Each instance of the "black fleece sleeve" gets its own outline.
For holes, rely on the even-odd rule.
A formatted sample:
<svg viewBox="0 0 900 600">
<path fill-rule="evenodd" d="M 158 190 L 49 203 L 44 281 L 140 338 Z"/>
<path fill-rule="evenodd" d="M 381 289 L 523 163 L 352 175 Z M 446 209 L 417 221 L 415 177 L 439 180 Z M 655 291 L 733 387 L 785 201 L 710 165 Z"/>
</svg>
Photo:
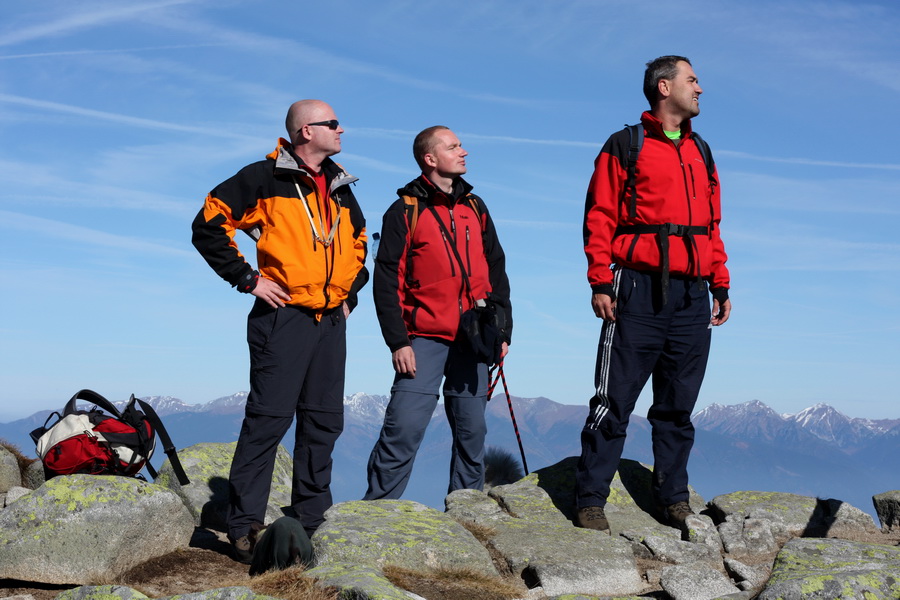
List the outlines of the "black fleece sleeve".
<svg viewBox="0 0 900 600">
<path fill-rule="evenodd" d="M 380 244 L 374 263 L 373 292 L 376 312 L 385 342 L 392 352 L 409 345 L 409 337 L 403 317 L 400 299 L 401 287 L 404 283 L 409 230 L 403 200 L 398 200 L 386 212 L 383 218 Z"/>
<path fill-rule="evenodd" d="M 365 265 L 365 260 L 368 250 L 367 244 L 364 240 L 362 243 L 363 259 L 362 257 L 363 265 L 352 284 L 348 294 L 347 303 L 351 311 L 358 305 L 358 293 L 366 284 L 369 280 L 369 272 Z M 366 230 L 366 222 L 362 211 L 354 195 L 350 192 L 349 197 L 349 207 L 352 225 L 353 225 L 353 236 L 358 242 L 360 237 L 364 235 Z"/>
<path fill-rule="evenodd" d="M 203 206 L 192 223 L 192 243 L 215 272 L 231 285 L 240 289 L 254 273 L 254 269 L 245 259 L 239 250 L 234 239 L 235 231 L 243 226 L 245 215 L 256 207 L 260 196 L 259 186 L 254 183 L 260 180 L 260 174 L 266 163 L 262 161 L 248 166 L 210 192 Z"/>
<path fill-rule="evenodd" d="M 510 286 L 505 267 L 505 254 L 499 240 L 493 221 L 487 208 L 483 201 L 479 197 L 479 203 L 485 222 L 483 234 L 483 239 L 485 254 L 489 269 L 489 278 L 492 290 L 489 298 L 504 309 L 506 317 L 505 337 L 507 342 L 511 342 L 513 324 L 512 309 L 510 297 Z"/>
</svg>

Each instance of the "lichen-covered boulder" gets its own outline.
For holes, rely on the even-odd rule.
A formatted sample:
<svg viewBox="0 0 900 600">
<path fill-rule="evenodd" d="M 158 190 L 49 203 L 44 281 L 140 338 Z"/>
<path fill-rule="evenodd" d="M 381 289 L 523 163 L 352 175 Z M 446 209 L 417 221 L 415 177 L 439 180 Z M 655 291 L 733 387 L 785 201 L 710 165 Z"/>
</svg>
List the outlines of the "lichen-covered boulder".
<svg viewBox="0 0 900 600">
<path fill-rule="evenodd" d="M 847 503 L 832 499 L 820 499 L 788 493 L 774 492 L 740 491 L 715 497 L 709 504 L 717 520 L 752 519 L 760 519 L 770 521 L 773 533 L 781 542 L 793 536 L 819 537 L 847 535 L 863 530 L 872 532 L 876 531 L 872 517 L 861 510 Z"/>
<path fill-rule="evenodd" d="M 167 459 L 160 468 L 156 483 L 172 490 L 182 498 L 193 516 L 196 525 L 225 532 L 228 506 L 228 479 L 231 464 L 237 442 L 225 443 L 200 443 L 178 451 L 178 457 L 190 481 L 190 485 L 182 486 Z M 282 508 L 290 505 L 293 462 L 291 457 L 283 446 L 278 447 L 266 515 L 266 524 L 271 523 L 284 515 Z"/>
<path fill-rule="evenodd" d="M 467 568 L 489 575 L 497 575 L 488 552 L 464 527 L 445 514 L 416 502 L 399 500 L 348 501 L 334 505 L 325 514 L 325 521 L 311 538 L 318 565 L 348 564 L 378 568 L 390 564 L 413 569 L 430 568 Z"/>
<path fill-rule="evenodd" d="M 465 522 L 477 523 L 491 528 L 487 542 L 493 550 L 501 555 L 509 568 L 524 579 L 529 586 L 540 586 L 545 594 L 599 593 L 606 595 L 639 592 L 643 586 L 630 545 L 627 541 L 597 532 L 577 528 L 558 510 L 545 490 L 538 486 L 534 478 L 525 478 L 515 483 L 493 487 L 488 495 L 472 490 L 455 492 L 447 498 L 448 514 Z"/>
<path fill-rule="evenodd" d="M 600 532 L 568 526 L 542 525 L 522 519 L 515 519 L 497 527 L 497 533 L 488 542 L 503 558 L 513 573 L 518 573 L 529 587 L 540 586 L 547 595 L 590 593 L 606 596 L 639 593 L 644 586 L 629 542 L 623 538 L 612 537 Z"/>
<path fill-rule="evenodd" d="M 501 508 L 497 500 L 478 490 L 468 489 L 462 489 L 451 492 L 445 499 L 446 513 L 457 521 L 482 526 L 491 527 L 513 518 Z"/>
<path fill-rule="evenodd" d="M 890 530 L 896 527 L 900 527 L 900 490 L 886 492 L 873 496 L 873 503 L 882 528 L 888 530 Z"/>
<path fill-rule="evenodd" d="M 413 596 L 408 592 L 395 586 L 383 576 L 380 569 L 369 566 L 359 566 L 351 564 L 335 564 L 326 566 L 319 566 L 304 572 L 303 576 L 315 579 L 320 587 L 331 587 L 340 589 L 342 598 L 375 598 L 379 600 L 412 600 Z"/>
<path fill-rule="evenodd" d="M 832 539 L 819 539 L 797 538 L 788 542 L 778 554 L 770 579 L 758 597 L 759 600 L 804 600 L 812 598 L 831 599 L 869 599 L 876 600 L 900 598 L 900 548 Z"/>
<path fill-rule="evenodd" d="M 204 591 L 164 597 L 157 600 L 279 600 L 270 596 L 256 593 L 249 588 L 242 586 L 233 586 L 229 587 L 219 588 Z"/>
<path fill-rule="evenodd" d="M 64 591 L 57 595 L 54 600 L 110 600 L 114 599 L 129 600 L 146 600 L 148 597 L 140 592 L 126 586 L 116 585 L 99 585 L 97 586 L 82 586 Z"/>
<path fill-rule="evenodd" d="M 90 584 L 109 580 L 143 562 L 188 546 L 194 529 L 193 519 L 179 497 L 168 489 L 138 479 L 112 476 L 71 475 L 56 477 L 0 512 L 0 580 L 5 578 L 56 584 Z"/>
<path fill-rule="evenodd" d="M 18 487 L 22 485 L 22 481 L 19 464 L 14 454 L 5 447 L 0 444 L 0 494 L 4 494 L 13 487 Z"/>
</svg>

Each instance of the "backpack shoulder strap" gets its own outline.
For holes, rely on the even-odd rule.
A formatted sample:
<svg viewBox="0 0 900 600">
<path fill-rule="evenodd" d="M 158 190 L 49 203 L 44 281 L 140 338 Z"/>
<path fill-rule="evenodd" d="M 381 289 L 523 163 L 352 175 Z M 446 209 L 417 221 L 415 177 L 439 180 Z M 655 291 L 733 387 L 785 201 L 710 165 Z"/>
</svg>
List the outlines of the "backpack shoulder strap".
<svg viewBox="0 0 900 600">
<path fill-rule="evenodd" d="M 403 195 L 402 198 L 404 201 L 409 229 L 409 238 L 411 240 L 417 224 L 419 209 L 419 200 L 416 196 Z"/>
<path fill-rule="evenodd" d="M 140 399 L 135 398 L 132 394 L 129 406 L 132 406 L 135 401 L 138 404 L 146 417 L 159 437 L 163 444 L 163 450 L 169 459 L 173 470 L 180 484 L 184 486 L 189 484 L 190 482 L 178 457 L 176 449 L 161 420 L 156 412 L 150 404 Z M 155 479 L 157 475 L 150 465 L 148 460 L 146 464 L 151 474 Z"/>
<path fill-rule="evenodd" d="M 626 125 L 625 128 L 629 135 L 629 146 L 626 161 L 626 181 L 623 193 L 629 197 L 629 205 L 628 210 L 629 218 L 634 219 L 636 215 L 637 194 L 636 187 L 636 163 L 644 142 L 644 129 L 642 123 L 631 125 Z"/>
<path fill-rule="evenodd" d="M 467 200 L 471 207 L 474 211 L 480 223 L 483 234 L 484 232 L 484 226 L 482 222 L 481 224 L 482 211 L 480 207 L 483 202 L 480 197 L 473 193 L 469 192 L 466 197 Z"/>
<path fill-rule="evenodd" d="M 695 131 L 692 136 L 706 166 L 710 183 L 710 184 L 714 186 L 719 184 L 715 177 L 715 164 L 709 144 L 697 133 Z"/>
</svg>

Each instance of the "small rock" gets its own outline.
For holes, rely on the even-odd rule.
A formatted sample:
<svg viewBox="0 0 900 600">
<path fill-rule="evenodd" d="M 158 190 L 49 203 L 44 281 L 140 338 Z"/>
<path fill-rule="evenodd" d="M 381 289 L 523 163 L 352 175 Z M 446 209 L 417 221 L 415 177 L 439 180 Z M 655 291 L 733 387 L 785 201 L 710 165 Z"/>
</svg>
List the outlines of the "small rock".
<svg viewBox="0 0 900 600">
<path fill-rule="evenodd" d="M 882 528 L 889 531 L 895 527 L 900 527 L 900 491 L 896 490 L 886 492 L 873 496 L 873 503 Z"/>
<path fill-rule="evenodd" d="M 664 591 L 671 596 L 673 600 L 710 600 L 741 592 L 723 573 L 714 569 L 696 565 L 685 566 L 680 565 L 663 569 L 660 582 Z"/>
</svg>

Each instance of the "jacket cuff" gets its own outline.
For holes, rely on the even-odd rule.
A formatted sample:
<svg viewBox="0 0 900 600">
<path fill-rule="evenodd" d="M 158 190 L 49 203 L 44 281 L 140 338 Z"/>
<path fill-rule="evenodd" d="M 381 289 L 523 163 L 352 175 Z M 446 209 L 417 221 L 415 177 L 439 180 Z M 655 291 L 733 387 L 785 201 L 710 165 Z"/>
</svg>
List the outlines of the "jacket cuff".
<svg viewBox="0 0 900 600">
<path fill-rule="evenodd" d="M 411 345 L 409 340 L 408 339 L 404 342 L 403 342 L 396 344 L 388 344 L 389 350 L 390 348 L 391 353 L 395 352 L 400 349 Z"/>
<path fill-rule="evenodd" d="M 245 293 L 249 293 L 253 291 L 257 285 L 259 277 L 259 271 L 253 270 L 245 275 L 241 276 L 238 282 L 235 286 L 239 292 Z"/>
<path fill-rule="evenodd" d="M 591 285 L 592 294 L 596 294 L 601 293 L 609 296 L 614 303 L 616 301 L 617 297 L 611 282 L 606 284 Z"/>
<path fill-rule="evenodd" d="M 714 299 L 719 302 L 720 305 L 727 301 L 729 297 L 728 292 L 728 288 L 723 288 L 711 288 L 710 291 Z"/>
</svg>

